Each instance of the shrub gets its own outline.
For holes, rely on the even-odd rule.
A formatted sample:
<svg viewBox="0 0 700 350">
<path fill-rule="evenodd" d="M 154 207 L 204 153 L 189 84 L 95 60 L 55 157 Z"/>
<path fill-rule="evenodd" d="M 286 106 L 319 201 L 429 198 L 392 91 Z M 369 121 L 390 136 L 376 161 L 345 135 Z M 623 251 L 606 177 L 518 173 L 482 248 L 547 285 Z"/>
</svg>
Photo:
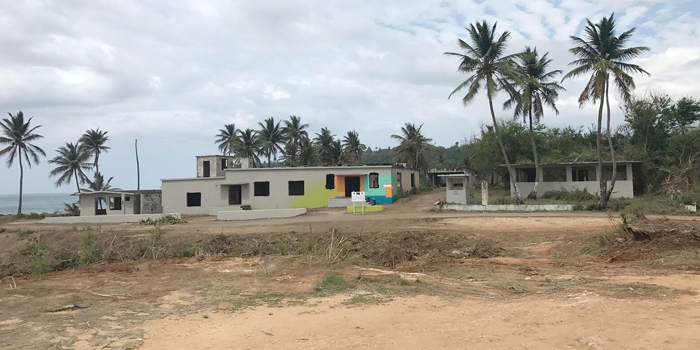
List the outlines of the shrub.
<svg viewBox="0 0 700 350">
<path fill-rule="evenodd" d="M 592 200 L 597 197 L 593 194 L 589 193 L 587 189 L 579 190 L 581 189 L 575 189 L 570 191 L 563 189 L 549 191 L 545 193 L 540 197 L 543 199 L 550 199 L 566 201 L 573 202 L 584 202 Z"/>
<path fill-rule="evenodd" d="M 152 225 L 156 226 L 165 225 L 169 225 L 182 224 L 187 223 L 187 221 L 176 216 L 170 214 L 166 214 L 154 220 L 150 218 L 139 221 L 141 225 Z"/>
<path fill-rule="evenodd" d="M 341 276 L 331 272 L 325 275 L 316 285 L 314 289 L 316 292 L 331 293 L 335 293 L 344 291 L 351 288 L 352 284 Z"/>
<path fill-rule="evenodd" d="M 177 258 L 181 258 L 192 257 L 196 256 L 202 252 L 202 248 L 198 244 L 190 242 L 183 242 L 173 251 L 172 256 Z"/>
<path fill-rule="evenodd" d="M 102 260 L 103 250 L 99 242 L 99 233 L 90 228 L 88 228 L 82 232 L 80 236 L 81 248 L 79 254 L 79 261 L 80 265 L 88 265 Z"/>
</svg>

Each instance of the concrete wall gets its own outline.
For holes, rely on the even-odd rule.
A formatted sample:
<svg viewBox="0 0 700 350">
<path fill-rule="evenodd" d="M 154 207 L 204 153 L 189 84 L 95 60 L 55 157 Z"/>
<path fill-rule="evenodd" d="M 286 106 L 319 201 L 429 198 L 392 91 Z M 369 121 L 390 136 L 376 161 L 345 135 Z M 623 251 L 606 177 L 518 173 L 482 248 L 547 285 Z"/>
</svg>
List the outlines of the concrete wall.
<svg viewBox="0 0 700 350">
<path fill-rule="evenodd" d="M 132 202 L 125 202 L 123 198 L 127 195 L 119 194 L 103 194 L 80 194 L 80 208 L 81 216 L 95 216 L 96 212 L 95 210 L 96 206 L 96 199 L 101 197 L 105 199 L 104 207 L 101 209 L 106 209 L 106 216 L 118 215 L 133 214 L 133 207 L 129 206 L 130 211 L 127 211 L 127 205 Z M 122 205 L 121 209 L 114 210 L 110 209 L 110 198 L 117 197 L 122 198 Z"/>
<path fill-rule="evenodd" d="M 206 161 L 210 162 L 210 173 L 209 177 L 221 177 L 225 176 L 225 169 L 222 169 L 222 165 L 221 163 L 223 159 L 228 159 L 228 168 L 232 168 L 234 164 L 234 158 L 225 156 L 204 156 L 202 157 L 197 157 L 197 177 L 203 177 L 204 173 L 204 162 Z"/>
<path fill-rule="evenodd" d="M 410 173 L 416 173 L 416 186 L 420 185 L 417 171 L 406 169 L 395 169 L 389 166 L 358 166 L 354 167 L 319 167 L 234 169 L 227 171 L 225 178 L 208 178 L 162 180 L 163 200 L 163 209 L 167 212 L 179 212 L 183 214 L 212 214 L 219 211 L 236 211 L 240 205 L 228 206 L 229 185 L 241 185 L 241 205 L 248 205 L 253 209 L 319 208 L 328 206 L 329 199 L 344 196 L 344 177 L 338 175 L 361 175 L 361 190 L 365 190 L 367 198 L 374 199 L 379 203 L 392 203 L 396 195 L 389 190 L 390 196 L 386 197 L 385 183 L 394 186 L 395 178 L 392 173 L 399 171 L 404 174 L 403 185 L 410 191 Z M 186 207 L 187 192 L 200 192 L 202 197 L 202 207 Z M 304 195 L 289 195 L 289 181 L 304 181 Z M 269 182 L 269 196 L 255 196 L 255 182 Z M 372 171 L 379 174 L 380 188 L 370 188 L 369 175 Z M 329 173 L 334 175 L 334 189 L 326 189 L 326 177 Z"/>
<path fill-rule="evenodd" d="M 446 177 L 446 203 L 464 204 L 468 204 L 470 201 L 470 197 L 471 183 L 467 177 Z M 457 181 L 461 181 L 462 186 L 455 186 L 454 184 L 459 182 Z"/>
<path fill-rule="evenodd" d="M 518 212 L 554 211 L 572 211 L 576 208 L 572 205 L 485 205 L 471 205 L 449 204 L 445 204 L 438 209 L 445 210 L 470 211 L 485 212 L 499 211 Z"/>
<path fill-rule="evenodd" d="M 537 195 L 540 196 L 549 191 L 554 191 L 564 189 L 569 191 L 577 189 L 580 190 L 586 190 L 593 195 L 599 192 L 599 181 L 572 181 L 572 165 L 566 165 L 567 181 L 557 182 L 546 182 L 540 181 L 538 187 Z M 634 198 L 632 175 L 632 164 L 626 164 L 627 180 L 617 180 L 611 198 Z M 525 197 L 531 192 L 534 187 L 534 182 L 516 182 L 521 195 Z M 573 168 L 580 169 L 589 169 L 589 177 L 595 178 L 595 166 L 573 166 Z M 511 183 L 511 195 L 515 196 L 514 188 Z"/>
<path fill-rule="evenodd" d="M 133 215 L 111 215 L 89 216 L 80 216 L 58 217 L 49 217 L 39 221 L 39 223 L 46 224 L 72 224 L 87 223 L 92 224 L 113 223 L 140 222 L 141 220 L 150 219 L 154 220 L 166 215 L 171 215 L 179 218 L 180 214 L 174 214 L 155 214 Z"/>
<path fill-rule="evenodd" d="M 141 214 L 156 214 L 163 213 L 162 196 L 162 192 L 158 191 L 159 192 L 146 192 L 140 194 L 141 210 Z"/>
<path fill-rule="evenodd" d="M 253 210 L 222 211 L 217 212 L 217 220 L 237 221 L 242 220 L 271 219 L 269 218 L 285 218 L 292 217 L 304 214 L 307 212 L 306 208 L 294 208 L 292 209 L 275 209 Z"/>
</svg>

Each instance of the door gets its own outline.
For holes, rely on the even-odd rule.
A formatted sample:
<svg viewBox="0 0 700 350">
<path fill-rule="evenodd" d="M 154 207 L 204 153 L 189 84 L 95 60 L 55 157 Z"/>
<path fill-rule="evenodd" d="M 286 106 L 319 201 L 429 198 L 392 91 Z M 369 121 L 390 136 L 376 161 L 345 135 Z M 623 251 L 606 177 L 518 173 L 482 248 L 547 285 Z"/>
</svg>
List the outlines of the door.
<svg viewBox="0 0 700 350">
<path fill-rule="evenodd" d="M 204 161 L 203 164 L 203 177 L 210 177 L 210 162 L 208 161 Z"/>
<path fill-rule="evenodd" d="M 359 192 L 360 190 L 360 177 L 345 177 L 345 197 L 351 197 L 353 191 L 354 192 Z"/>
<path fill-rule="evenodd" d="M 242 204 L 241 187 L 241 185 L 232 185 L 230 186 L 229 187 L 229 196 L 228 201 L 229 205 L 238 205 Z"/>
</svg>

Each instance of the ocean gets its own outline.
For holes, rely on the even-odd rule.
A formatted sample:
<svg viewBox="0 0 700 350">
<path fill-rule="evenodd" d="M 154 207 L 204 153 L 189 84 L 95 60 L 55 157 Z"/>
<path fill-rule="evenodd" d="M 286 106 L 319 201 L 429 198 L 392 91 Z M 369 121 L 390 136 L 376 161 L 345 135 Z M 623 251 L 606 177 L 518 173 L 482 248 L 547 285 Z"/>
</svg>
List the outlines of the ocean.
<svg viewBox="0 0 700 350">
<path fill-rule="evenodd" d="M 74 203 L 78 201 L 78 197 L 67 194 L 24 194 L 23 197 L 22 213 L 26 214 L 33 213 L 53 213 L 57 211 L 62 212 L 64 208 L 64 203 Z M 7 214 L 16 214 L 19 199 L 19 195 L 8 195 L 0 194 L 0 215 Z"/>
</svg>

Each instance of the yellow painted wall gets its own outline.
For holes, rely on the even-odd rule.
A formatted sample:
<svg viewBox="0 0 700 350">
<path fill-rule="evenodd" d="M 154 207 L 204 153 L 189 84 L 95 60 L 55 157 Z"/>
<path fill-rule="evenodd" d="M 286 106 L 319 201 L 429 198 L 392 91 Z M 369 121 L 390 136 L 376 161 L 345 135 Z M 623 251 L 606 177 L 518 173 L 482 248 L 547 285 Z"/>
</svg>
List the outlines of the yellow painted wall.
<svg viewBox="0 0 700 350">
<path fill-rule="evenodd" d="M 304 196 L 295 197 L 292 201 L 292 208 L 301 208 L 305 207 L 310 208 L 320 208 L 328 206 L 328 199 L 335 198 L 335 194 L 334 190 L 329 190 L 325 188 L 325 183 L 322 183 L 307 187 Z"/>
</svg>

